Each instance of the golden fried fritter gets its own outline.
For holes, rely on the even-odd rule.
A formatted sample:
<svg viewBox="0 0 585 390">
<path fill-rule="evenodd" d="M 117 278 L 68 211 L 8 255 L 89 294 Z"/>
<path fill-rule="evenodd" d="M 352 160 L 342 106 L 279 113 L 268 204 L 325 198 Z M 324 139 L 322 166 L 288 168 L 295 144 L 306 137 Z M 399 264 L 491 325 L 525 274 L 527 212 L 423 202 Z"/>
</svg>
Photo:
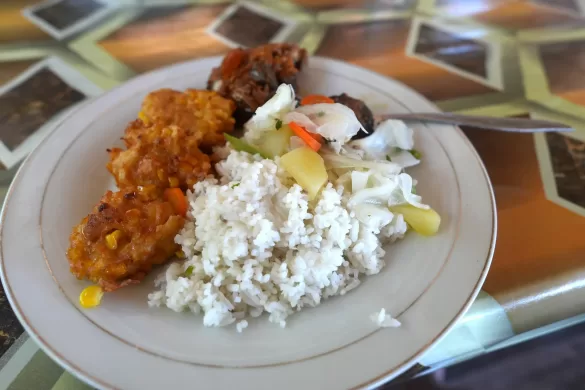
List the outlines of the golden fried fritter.
<svg viewBox="0 0 585 390">
<path fill-rule="evenodd" d="M 67 252 L 71 272 L 79 279 L 88 279 L 98 284 L 106 291 L 111 291 L 129 284 L 137 283 L 144 278 L 154 265 L 163 264 L 180 248 L 173 239 L 183 226 L 184 218 L 176 213 L 171 203 L 163 200 L 160 190 L 153 187 L 127 189 L 116 192 L 108 191 L 91 213 L 74 228 L 70 237 L 70 246 Z"/>
<path fill-rule="evenodd" d="M 209 156 L 201 152 L 198 146 L 203 134 L 198 132 L 191 135 L 184 129 L 175 125 L 165 126 L 156 121 L 147 126 L 140 120 L 135 120 L 129 124 L 125 134 L 124 141 L 128 149 L 126 150 L 114 148 L 110 150 L 110 160 L 107 167 L 115 178 L 119 188 L 124 188 L 130 186 L 142 186 L 153 185 L 162 189 L 170 187 L 179 187 L 183 190 L 191 189 L 195 183 L 205 178 L 211 169 Z"/>
<path fill-rule="evenodd" d="M 167 89 L 162 89 L 149 93 L 144 100 L 139 116 L 146 124 L 155 123 L 164 126 L 174 125 L 183 128 L 191 135 L 201 137 L 201 148 L 210 152 L 213 146 L 225 144 L 223 133 L 233 131 L 235 121 L 232 116 L 235 109 L 235 103 L 231 100 L 223 98 L 215 92 L 210 91 L 189 89 L 184 92 Z"/>
</svg>

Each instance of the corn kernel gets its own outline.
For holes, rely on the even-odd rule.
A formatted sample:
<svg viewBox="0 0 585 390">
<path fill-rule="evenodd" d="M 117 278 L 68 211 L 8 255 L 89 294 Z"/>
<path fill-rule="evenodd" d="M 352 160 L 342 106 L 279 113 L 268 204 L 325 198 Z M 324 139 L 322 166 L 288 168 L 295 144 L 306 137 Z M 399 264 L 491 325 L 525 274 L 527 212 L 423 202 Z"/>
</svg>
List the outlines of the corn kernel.
<svg viewBox="0 0 585 390">
<path fill-rule="evenodd" d="M 148 195 L 148 194 L 156 189 L 156 186 L 152 185 L 148 185 L 144 186 L 137 186 L 138 192 L 143 193 Z"/>
<path fill-rule="evenodd" d="M 175 256 L 179 259 L 181 259 L 185 258 L 185 254 L 182 250 L 178 250 L 180 251 L 175 252 Z"/>
<path fill-rule="evenodd" d="M 106 241 L 106 245 L 109 249 L 113 250 L 117 249 L 118 245 L 118 242 L 121 237 L 122 233 L 120 230 L 116 230 L 111 233 L 107 235 L 106 235 L 105 239 Z"/>
<path fill-rule="evenodd" d="M 95 285 L 87 287 L 80 293 L 79 299 L 80 305 L 84 308 L 92 308 L 98 306 L 100 303 L 104 293 L 102 287 Z"/>
<path fill-rule="evenodd" d="M 138 113 L 138 118 L 144 122 L 144 124 L 149 124 L 149 120 L 147 116 L 142 111 Z"/>
<path fill-rule="evenodd" d="M 165 176 L 165 173 L 163 169 L 159 169 L 158 168 L 157 175 L 159 179 L 160 180 L 164 180 Z"/>
<path fill-rule="evenodd" d="M 171 188 L 174 188 L 179 186 L 179 179 L 175 177 L 169 177 L 169 184 Z"/>
</svg>

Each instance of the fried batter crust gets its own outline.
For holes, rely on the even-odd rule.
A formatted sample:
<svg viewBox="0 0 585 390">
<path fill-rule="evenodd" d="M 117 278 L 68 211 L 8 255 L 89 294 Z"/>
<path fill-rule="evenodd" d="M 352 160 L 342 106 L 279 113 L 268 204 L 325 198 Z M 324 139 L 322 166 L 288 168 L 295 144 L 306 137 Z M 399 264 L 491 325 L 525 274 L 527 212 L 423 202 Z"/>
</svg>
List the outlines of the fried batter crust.
<svg viewBox="0 0 585 390">
<path fill-rule="evenodd" d="M 200 147 L 205 150 L 210 151 L 213 146 L 225 144 L 223 133 L 233 131 L 235 121 L 232 115 L 235 109 L 235 104 L 232 100 L 224 98 L 215 92 L 210 91 L 189 89 L 184 92 L 177 91 L 170 89 L 162 89 L 150 93 L 144 100 L 139 116 L 146 124 L 157 123 L 162 126 L 168 126 L 172 125 L 180 127 L 187 131 L 190 135 L 200 137 L 201 141 Z"/>
<path fill-rule="evenodd" d="M 154 122 L 147 126 L 141 119 L 131 122 L 126 130 L 124 139 L 127 149 L 114 148 L 109 150 L 110 158 L 107 168 L 115 178 L 119 188 L 153 185 L 162 189 L 170 187 L 179 187 L 184 191 L 191 188 L 197 182 L 205 178 L 210 171 L 211 167 L 209 156 L 203 153 L 198 146 L 203 136 L 203 132 L 190 133 L 183 128 L 174 125 L 166 126 L 158 122 Z"/>
<path fill-rule="evenodd" d="M 70 236 L 70 247 L 67 252 L 71 272 L 79 279 L 88 279 L 102 287 L 106 291 L 112 291 L 126 285 L 140 282 L 154 265 L 163 264 L 179 250 L 179 246 L 174 242 L 174 238 L 183 226 L 184 218 L 175 214 L 171 204 L 163 200 L 160 191 L 153 187 L 148 188 L 129 188 L 116 192 L 108 191 L 90 213 L 73 230 Z M 121 232 L 114 249 L 109 248 L 105 236 L 117 230 Z"/>
<path fill-rule="evenodd" d="M 211 169 L 210 157 L 204 152 L 210 152 L 213 146 L 223 145 L 225 141 L 223 133 L 233 131 L 235 103 L 211 91 L 191 90 L 180 92 L 168 89 L 163 89 L 151 93 L 145 98 L 139 118 L 128 125 L 123 139 L 127 149 L 115 148 L 108 150 L 110 158 L 107 168 L 115 178 L 120 191 L 106 193 L 90 214 L 73 229 L 67 254 L 71 271 L 78 279 L 88 279 L 98 284 L 106 291 L 112 291 L 129 284 L 137 283 L 144 278 L 154 265 L 165 263 L 179 248 L 173 240 L 184 224 L 184 220 L 163 197 L 164 190 L 170 187 L 179 187 L 183 192 L 207 176 Z"/>
</svg>

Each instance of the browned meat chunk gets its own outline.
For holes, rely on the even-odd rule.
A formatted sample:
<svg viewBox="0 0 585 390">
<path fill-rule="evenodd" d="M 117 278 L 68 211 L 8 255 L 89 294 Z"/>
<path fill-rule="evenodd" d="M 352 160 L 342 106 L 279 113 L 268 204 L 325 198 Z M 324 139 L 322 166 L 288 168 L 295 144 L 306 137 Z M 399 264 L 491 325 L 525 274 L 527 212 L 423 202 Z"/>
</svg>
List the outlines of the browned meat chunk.
<svg viewBox="0 0 585 390">
<path fill-rule="evenodd" d="M 283 43 L 279 44 L 269 44 L 251 49 L 236 49 L 229 52 L 225 57 L 221 65 L 213 70 L 208 82 L 208 89 L 218 92 L 222 96 L 235 100 L 237 107 L 235 116 L 237 124 L 242 124 L 251 117 L 257 108 L 265 103 L 275 92 L 278 86 L 283 83 L 291 84 L 296 89 L 296 82 L 297 76 L 307 58 L 306 51 L 293 44 Z"/>
<path fill-rule="evenodd" d="M 362 129 L 352 138 L 354 139 L 365 138 L 368 134 L 372 134 L 374 130 L 374 119 L 373 114 L 366 104 L 362 101 L 358 99 L 353 98 L 344 93 L 343 94 L 334 96 L 329 96 L 336 102 L 345 105 L 353 110 L 357 118 L 368 133 L 365 133 Z"/>
</svg>

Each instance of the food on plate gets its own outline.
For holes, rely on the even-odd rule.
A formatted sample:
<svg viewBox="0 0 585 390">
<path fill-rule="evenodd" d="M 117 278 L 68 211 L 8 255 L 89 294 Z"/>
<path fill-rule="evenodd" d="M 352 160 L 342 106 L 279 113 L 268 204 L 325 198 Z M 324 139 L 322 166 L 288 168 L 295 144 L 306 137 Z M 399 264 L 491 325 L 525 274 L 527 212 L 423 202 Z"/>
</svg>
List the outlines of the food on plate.
<svg viewBox="0 0 585 390">
<path fill-rule="evenodd" d="M 342 104 L 352 109 L 354 112 L 358 120 L 362 125 L 364 129 L 356 134 L 353 138 L 356 139 L 365 137 L 369 134 L 373 133 L 374 127 L 374 118 L 373 114 L 367 105 L 361 100 L 351 97 L 343 92 L 342 94 L 330 97 L 334 102 Z"/>
<path fill-rule="evenodd" d="M 153 185 L 162 189 L 169 187 L 178 187 L 184 190 L 191 188 L 194 184 L 208 175 L 211 169 L 210 157 L 198 149 L 204 133 L 198 132 L 191 133 L 181 127 L 174 125 L 163 125 L 159 122 L 153 122 L 147 125 L 143 121 L 138 119 L 130 123 L 126 130 L 124 139 L 127 149 L 113 148 L 109 150 L 110 158 L 107 168 L 114 177 L 119 188 L 124 188 L 130 186 L 144 186 Z"/>
<path fill-rule="evenodd" d="M 370 316 L 371 320 L 379 327 L 400 327 L 401 323 L 397 320 L 391 317 L 390 315 L 386 314 L 386 311 L 383 307 L 380 311 L 375 313 Z"/>
<path fill-rule="evenodd" d="M 439 230 L 441 219 L 438 213 L 434 210 L 430 208 L 424 208 L 416 207 L 410 204 L 403 205 L 395 205 L 390 208 L 392 212 L 402 214 L 409 226 L 418 233 L 425 236 L 431 236 L 436 234 Z"/>
<path fill-rule="evenodd" d="M 307 192 L 309 200 L 315 199 L 320 190 L 328 182 L 328 176 L 323 158 L 315 151 L 306 146 L 294 149 L 280 157 L 280 162 L 283 168 L 296 182 L 302 188 Z"/>
<path fill-rule="evenodd" d="M 403 237 L 410 228 L 426 235 L 437 233 L 440 222 L 440 216 L 421 200 L 415 189 L 416 181 L 404 171 L 404 160 L 390 161 L 389 155 L 398 156 L 398 150 L 413 155 L 413 131 L 400 123 L 382 122 L 365 138 L 357 140 L 353 137 L 364 128 L 352 109 L 327 97 L 315 95 L 298 105 L 292 85 L 282 84 L 268 101 L 257 109 L 254 116 L 246 123 L 244 137 L 238 141 L 229 135 L 225 158 L 214 167 L 218 175 L 198 182 L 187 195 L 189 202 L 186 224 L 177 237 L 186 259 L 172 264 L 157 278 L 155 289 L 148 297 L 149 305 L 155 307 L 165 306 L 178 312 L 186 310 L 202 314 L 204 326 L 222 326 L 234 324 L 239 333 L 248 326 L 248 317 L 257 317 L 266 312 L 270 321 L 284 327 L 289 316 L 307 307 L 317 306 L 331 296 L 342 295 L 359 286 L 363 275 L 376 275 L 384 266 L 385 245 Z M 391 327 L 400 324 L 382 310 L 372 318 L 378 326 Z M 375 135 L 380 127 L 384 134 L 370 142 L 364 140 Z M 389 153 L 378 159 L 379 153 Z"/>
<path fill-rule="evenodd" d="M 381 243 L 399 239 L 408 229 L 401 215 L 395 215 L 386 210 L 381 219 L 379 215 L 353 215 L 357 209 L 347 206 L 352 194 L 335 183 L 328 183 L 312 201 L 304 190 L 280 165 L 278 160 L 264 159 L 258 155 L 233 151 L 217 167 L 219 178 L 210 178 L 195 185 L 193 193 L 188 193 L 191 217 L 177 238 L 186 256 L 187 261 L 172 263 L 157 281 L 157 290 L 149 295 L 149 305 L 154 306 L 164 305 L 176 311 L 188 310 L 204 314 L 203 321 L 206 326 L 222 326 L 267 312 L 271 321 L 284 327 L 288 316 L 306 306 L 316 306 L 329 296 L 342 295 L 359 285 L 361 273 L 371 275 L 379 272 L 384 264 Z M 397 187 L 395 197 L 401 196 L 402 189 Z"/>
<path fill-rule="evenodd" d="M 288 125 L 281 124 L 277 130 L 265 133 L 261 139 L 258 143 L 258 148 L 264 152 L 262 153 L 266 153 L 269 158 L 273 158 L 284 154 L 288 151 L 290 144 L 290 140 L 294 133 Z"/>
<path fill-rule="evenodd" d="M 67 252 L 71 271 L 78 279 L 89 279 L 107 292 L 112 291 L 129 284 L 137 283 L 144 278 L 154 265 L 164 263 L 181 248 L 173 240 L 184 224 L 185 220 L 183 216 L 179 215 L 172 202 L 164 200 L 160 190 L 154 187 L 137 187 L 121 190 L 116 192 L 108 191 L 88 216 L 83 219 L 74 229 L 70 237 L 70 247 Z"/>
<path fill-rule="evenodd" d="M 104 294 L 104 289 L 99 285 L 91 285 L 83 289 L 79 297 L 79 301 L 80 305 L 84 308 L 91 308 L 95 307 L 99 305 Z"/>
<path fill-rule="evenodd" d="M 204 326 L 234 325 L 239 333 L 249 325 L 247 318 L 269 313 L 268 320 L 284 327 L 289 316 L 307 307 L 317 306 L 329 297 L 342 295 L 359 286 L 364 276 L 378 274 L 384 266 L 385 245 L 403 237 L 410 229 L 428 237 L 439 232 L 441 217 L 417 195 L 416 182 L 404 169 L 419 164 L 423 154 L 414 149 L 413 131 L 401 121 L 389 120 L 376 124 L 367 104 L 344 93 L 332 96 L 311 94 L 299 99 L 295 92 L 295 81 L 307 54 L 303 50 L 290 44 L 272 44 L 253 49 L 230 51 L 209 78 L 209 91 L 188 90 L 184 92 L 165 89 L 152 92 L 145 98 L 138 119 L 128 125 L 123 138 L 127 149 L 112 148 L 108 166 L 120 190 L 106 193 L 90 214 L 72 231 L 68 253 L 71 272 L 80 279 L 88 279 L 96 284 L 81 291 L 80 305 L 87 308 L 99 305 L 104 293 L 141 281 L 152 268 L 176 258 L 157 278 L 155 289 L 148 297 L 149 305 L 202 313 Z M 371 318 L 378 326 L 389 327 L 400 325 L 382 310 Z M 243 113 L 248 116 L 241 139 L 229 134 L 234 128 L 235 117 Z"/>
<path fill-rule="evenodd" d="M 420 163 L 421 153 L 414 148 L 414 143 L 411 129 L 403 122 L 398 120 L 385 120 L 378 125 L 373 133 L 365 138 L 355 139 L 349 144 L 349 147 L 359 152 L 363 153 L 363 157 L 369 160 L 381 160 L 386 159 L 396 163 L 405 168 L 414 166 Z"/>
<path fill-rule="evenodd" d="M 294 44 L 284 43 L 273 43 L 249 49 L 233 49 L 225 56 L 220 66 L 213 69 L 208 82 L 208 89 L 217 92 L 221 95 L 234 101 L 237 106 L 236 117 L 241 124 L 249 119 L 258 107 L 262 106 L 274 93 L 279 85 L 283 83 L 289 84 L 296 88 L 297 75 L 302 69 L 307 56 L 306 50 L 301 48 Z"/>
<path fill-rule="evenodd" d="M 141 281 L 154 265 L 162 264 L 178 253 L 179 248 L 173 239 L 183 225 L 188 206 L 184 193 L 199 181 L 205 179 L 211 170 L 211 160 L 208 154 L 215 147 L 225 144 L 224 134 L 233 130 L 234 124 L 233 114 L 235 103 L 220 96 L 215 92 L 190 89 L 184 92 L 162 89 L 148 94 L 143 103 L 138 119 L 130 123 L 126 129 L 123 139 L 127 149 L 115 148 L 109 149 L 110 160 L 106 167 L 114 177 L 120 190 L 116 192 L 107 192 L 94 210 L 75 227 L 70 237 L 70 246 L 67 252 L 71 272 L 80 279 L 88 279 L 98 285 L 84 289 L 80 297 L 80 304 L 84 307 L 93 307 L 99 304 L 102 294 Z"/>
<path fill-rule="evenodd" d="M 319 134 L 307 131 L 305 128 L 295 122 L 292 121 L 288 123 L 289 127 L 293 132 L 301 141 L 305 143 L 307 147 L 308 147 L 315 152 L 318 152 L 322 145 L 324 141 L 323 137 Z"/>
<path fill-rule="evenodd" d="M 314 95 L 309 95 L 302 98 L 299 103 L 304 106 L 306 105 L 310 105 L 322 103 L 336 103 L 334 102 L 336 101 L 329 97 L 322 95 L 316 94 L 312 94 Z"/>
<path fill-rule="evenodd" d="M 257 154 L 265 158 L 268 158 L 268 155 L 258 148 L 238 138 L 230 136 L 227 134 L 225 134 L 225 138 L 229 143 L 232 148 L 237 151 L 241 151 L 249 153 L 253 155 Z"/>
<path fill-rule="evenodd" d="M 201 138 L 200 148 L 210 151 L 212 147 L 226 143 L 223 134 L 233 130 L 235 121 L 232 115 L 236 107 L 233 101 L 225 98 L 212 91 L 189 89 L 183 92 L 167 89 L 162 89 L 147 94 L 138 117 L 148 125 L 152 123 L 163 127 L 176 126 L 181 128 L 191 135 Z"/>
</svg>

